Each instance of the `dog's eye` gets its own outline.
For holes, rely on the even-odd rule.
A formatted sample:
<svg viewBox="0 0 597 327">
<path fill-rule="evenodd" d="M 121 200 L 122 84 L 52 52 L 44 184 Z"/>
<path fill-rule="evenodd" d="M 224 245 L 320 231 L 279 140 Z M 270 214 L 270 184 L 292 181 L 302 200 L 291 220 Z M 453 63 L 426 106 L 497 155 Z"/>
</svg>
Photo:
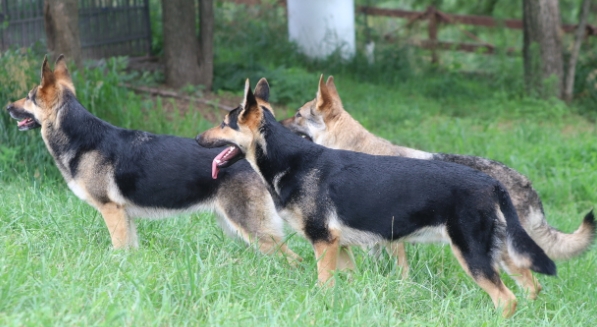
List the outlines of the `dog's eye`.
<svg viewBox="0 0 597 327">
<path fill-rule="evenodd" d="M 297 112 L 295 116 L 297 118 L 299 118 L 303 116 L 299 113 L 301 112 Z"/>
</svg>

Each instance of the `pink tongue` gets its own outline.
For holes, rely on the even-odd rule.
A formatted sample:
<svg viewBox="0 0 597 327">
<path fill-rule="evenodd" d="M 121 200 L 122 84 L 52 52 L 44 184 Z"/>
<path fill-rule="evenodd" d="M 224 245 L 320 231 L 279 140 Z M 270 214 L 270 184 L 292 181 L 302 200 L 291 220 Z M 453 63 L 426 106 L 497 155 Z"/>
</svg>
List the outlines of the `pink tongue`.
<svg viewBox="0 0 597 327">
<path fill-rule="evenodd" d="M 21 121 L 18 121 L 18 127 L 20 127 L 27 124 L 28 123 L 30 119 L 28 118 Z"/>
<path fill-rule="evenodd" d="M 217 179 L 218 174 L 219 170 L 218 164 L 225 155 L 228 152 L 229 148 L 226 148 L 220 153 L 216 156 L 212 162 L 212 177 L 213 179 Z"/>
<path fill-rule="evenodd" d="M 217 176 L 219 172 L 219 167 L 217 167 L 217 164 L 215 160 L 212 163 L 212 177 L 213 179 L 217 179 Z"/>
</svg>

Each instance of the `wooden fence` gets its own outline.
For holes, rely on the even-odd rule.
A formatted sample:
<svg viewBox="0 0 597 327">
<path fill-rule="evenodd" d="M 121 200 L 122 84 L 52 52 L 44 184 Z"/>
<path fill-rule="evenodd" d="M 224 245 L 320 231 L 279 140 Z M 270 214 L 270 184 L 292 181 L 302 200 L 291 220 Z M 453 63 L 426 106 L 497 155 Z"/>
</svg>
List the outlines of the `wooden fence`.
<svg viewBox="0 0 597 327">
<path fill-rule="evenodd" d="M 79 23 L 82 54 L 83 58 L 98 58 L 119 55 L 143 55 L 148 54 L 151 46 L 151 32 L 149 18 L 149 0 L 79 0 Z M 44 40 L 45 36 L 43 13 L 44 0 L 0 0 L 0 50 L 4 51 L 11 47 L 27 47 Z"/>
<path fill-rule="evenodd" d="M 449 14 L 438 10 L 432 6 L 428 7 L 425 11 L 412 11 L 397 9 L 389 9 L 364 6 L 357 6 L 356 10 L 356 14 L 363 14 L 371 16 L 378 16 L 400 18 L 408 20 L 405 26 L 409 26 L 418 21 L 428 21 L 427 28 L 428 39 L 422 40 L 409 40 L 410 44 L 420 47 L 432 50 L 432 60 L 437 62 L 437 54 L 434 50 L 450 50 L 481 53 L 486 54 L 494 54 L 496 50 L 495 46 L 483 41 L 479 37 L 468 31 L 463 31 L 466 37 L 474 41 L 474 43 L 456 42 L 442 41 L 438 40 L 438 30 L 442 24 L 452 24 L 469 25 L 494 28 L 505 28 L 523 30 L 523 25 L 522 20 L 509 19 L 499 20 L 487 16 L 465 15 Z M 592 37 L 597 36 L 597 27 L 587 23 L 585 37 Z M 226 0 L 238 4 L 253 5 L 260 4 L 262 0 Z M 571 33 L 575 31 L 577 25 L 565 24 L 561 26 L 564 33 Z M 389 42 L 393 42 L 397 39 L 391 35 L 386 35 L 385 40 Z M 505 53 L 512 54 L 517 50 L 513 48 L 508 48 Z M 282 6 L 286 6 L 286 0 L 278 0 L 277 3 Z"/>
<path fill-rule="evenodd" d="M 523 30 L 523 24 L 521 20 L 515 20 L 511 19 L 499 20 L 485 16 L 461 15 L 450 14 L 442 12 L 431 6 L 424 11 L 409 11 L 397 9 L 387 9 L 363 6 L 360 6 L 355 10 L 359 13 L 372 16 L 382 16 L 409 19 L 405 26 L 411 25 L 417 21 L 427 21 L 428 39 L 410 42 L 413 44 L 420 47 L 432 50 L 432 61 L 437 61 L 437 55 L 435 50 L 451 50 L 471 52 L 478 52 L 486 54 L 494 54 L 496 49 L 495 46 L 483 41 L 471 32 L 467 31 L 462 31 L 466 36 L 476 42 L 474 43 L 454 42 L 440 41 L 437 36 L 440 24 L 455 24 L 479 26 L 485 27 L 514 29 Z M 587 24 L 585 33 L 585 37 L 597 36 L 597 29 L 594 25 Z M 561 29 L 566 33 L 571 33 L 576 30 L 577 25 L 564 24 Z M 386 34 L 386 41 L 393 41 L 392 36 Z M 506 53 L 513 53 L 516 49 L 510 48 Z"/>
</svg>

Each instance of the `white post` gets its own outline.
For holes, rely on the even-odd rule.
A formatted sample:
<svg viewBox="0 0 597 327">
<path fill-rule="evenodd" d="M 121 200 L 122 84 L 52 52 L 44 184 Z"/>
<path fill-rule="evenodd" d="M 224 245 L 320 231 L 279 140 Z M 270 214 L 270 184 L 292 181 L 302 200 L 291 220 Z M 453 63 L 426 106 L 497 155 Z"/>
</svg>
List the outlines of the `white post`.
<svg viewBox="0 0 597 327">
<path fill-rule="evenodd" d="M 338 49 L 342 57 L 346 59 L 352 57 L 355 52 L 355 35 L 354 0 L 288 0 L 288 22 L 289 36 L 290 40 L 297 43 L 302 52 L 312 58 L 325 58 Z"/>
</svg>

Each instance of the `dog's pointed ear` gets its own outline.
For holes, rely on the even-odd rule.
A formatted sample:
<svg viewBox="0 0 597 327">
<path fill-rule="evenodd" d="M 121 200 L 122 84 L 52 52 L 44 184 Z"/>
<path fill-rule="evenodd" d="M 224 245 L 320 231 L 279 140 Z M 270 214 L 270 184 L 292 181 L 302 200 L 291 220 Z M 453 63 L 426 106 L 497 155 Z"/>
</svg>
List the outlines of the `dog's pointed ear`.
<svg viewBox="0 0 597 327">
<path fill-rule="evenodd" d="M 244 94 L 242 106 L 244 110 L 249 109 L 247 108 L 253 107 L 257 105 L 257 102 L 255 96 L 251 90 L 250 87 L 250 82 L 248 78 L 247 78 L 245 82 Z"/>
<path fill-rule="evenodd" d="M 249 79 L 246 79 L 245 86 L 243 103 L 242 104 L 242 110 L 240 114 L 240 121 L 245 122 L 250 118 L 252 113 L 259 110 L 258 104 L 254 94 L 253 93 L 250 88 L 250 84 Z"/>
<path fill-rule="evenodd" d="M 55 76 L 53 72 L 50 68 L 48 64 L 47 56 L 44 56 L 44 59 L 41 70 L 41 78 L 40 87 L 43 89 L 49 86 L 54 85 L 55 81 Z"/>
<path fill-rule="evenodd" d="M 64 55 L 60 54 L 55 63 L 54 74 L 56 78 L 56 79 L 71 82 L 71 77 L 66 64 L 66 60 Z"/>
<path fill-rule="evenodd" d="M 335 96 L 338 96 L 338 93 L 335 85 L 333 76 L 330 75 L 327 80 L 326 85 L 331 94 Z"/>
<path fill-rule="evenodd" d="M 266 79 L 265 78 L 261 78 L 258 82 L 254 90 L 254 94 L 256 97 L 261 99 L 267 102 L 269 102 L 269 96 L 270 90 L 269 85 Z"/>
<path fill-rule="evenodd" d="M 322 112 L 326 110 L 327 109 L 332 108 L 333 100 L 332 96 L 327 86 L 324 82 L 323 73 L 320 77 L 318 90 L 316 98 L 316 109 Z"/>
</svg>

